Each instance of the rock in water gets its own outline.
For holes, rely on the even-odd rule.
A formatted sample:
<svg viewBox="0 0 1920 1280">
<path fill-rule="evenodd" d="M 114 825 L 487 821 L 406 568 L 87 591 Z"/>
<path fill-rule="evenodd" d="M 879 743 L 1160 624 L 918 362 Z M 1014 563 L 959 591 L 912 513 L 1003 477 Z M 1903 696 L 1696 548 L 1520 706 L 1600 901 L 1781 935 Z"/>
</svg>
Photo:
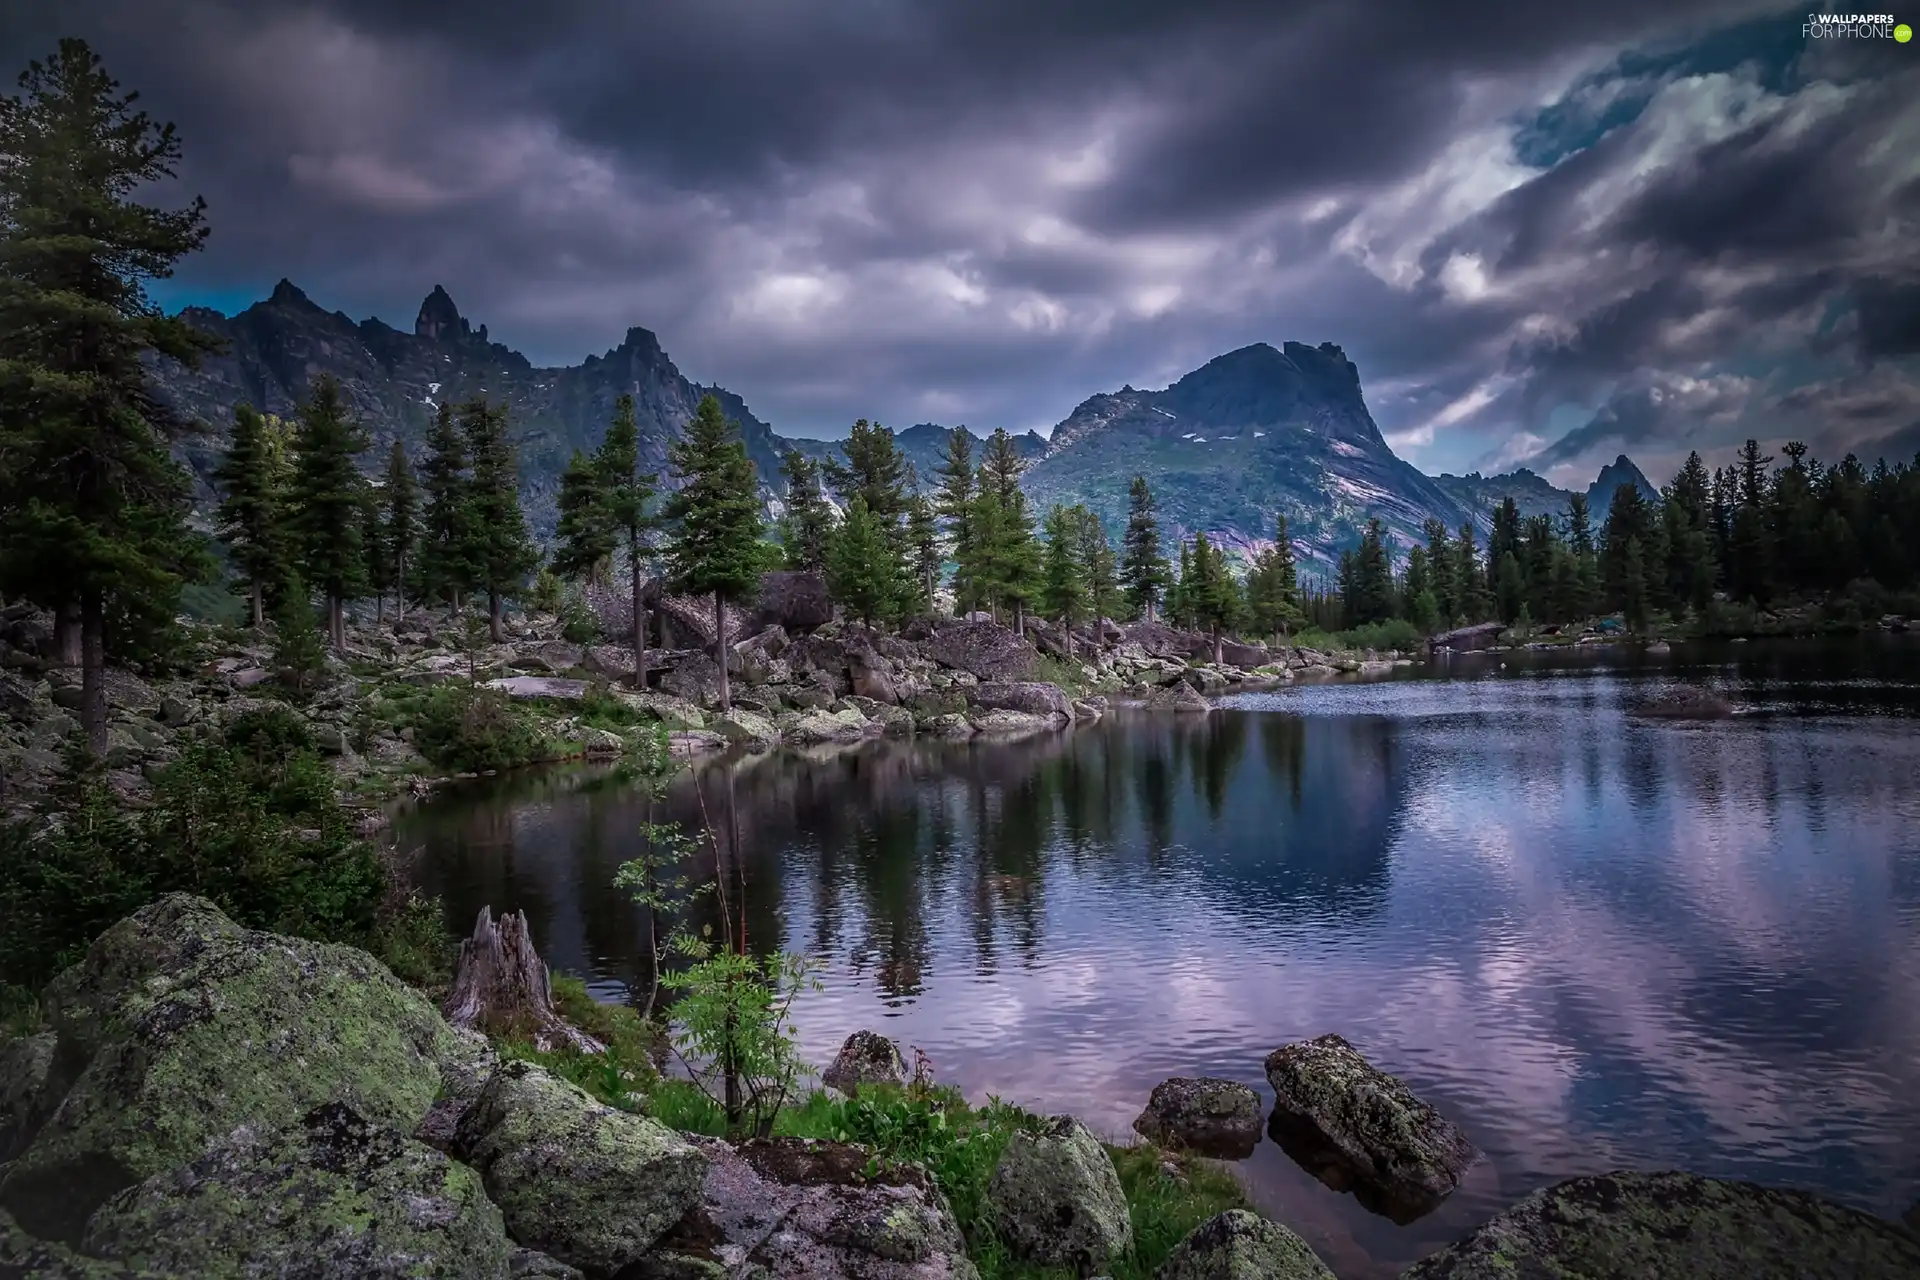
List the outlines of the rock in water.
<svg viewBox="0 0 1920 1280">
<path fill-rule="evenodd" d="M 449 1280 L 506 1280 L 513 1247 L 475 1172 L 394 1131 L 369 1123 L 344 1103 L 316 1108 L 294 1127 L 264 1134 L 244 1126 L 198 1158 L 120 1192 L 93 1214 L 81 1247 L 88 1253 L 123 1260 L 137 1271 L 174 1276 L 298 1276 L 308 1280 L 372 1280 L 387 1277 L 445 1277 Z"/>
<path fill-rule="evenodd" d="M 485 1048 L 447 1026 L 431 1004 L 363 951 L 241 928 L 205 899 L 169 893 L 96 938 L 84 959 L 51 982 L 42 999 L 58 1045 L 48 1089 L 63 1101 L 30 1137 L 0 1183 L 0 1201 L 30 1234 L 71 1244 L 91 1212 L 112 1193 L 204 1153 L 210 1143 L 244 1124 L 268 1130 L 286 1127 L 326 1102 L 348 1100 L 367 1121 L 409 1132 L 424 1116 L 445 1082 L 484 1071 Z"/>
<path fill-rule="evenodd" d="M 1259 1096 L 1245 1084 L 1220 1079 L 1175 1077 L 1156 1085 L 1146 1108 L 1134 1122 L 1134 1130 L 1164 1147 L 1185 1148 L 1209 1157 L 1239 1160 L 1250 1156 L 1258 1142 L 1261 1124 Z"/>
<path fill-rule="evenodd" d="M 1460 1177 L 1479 1155 L 1458 1128 L 1412 1094 L 1402 1081 L 1373 1067 L 1351 1044 L 1338 1035 L 1328 1035 L 1276 1049 L 1265 1061 L 1266 1074 L 1277 1095 L 1269 1132 L 1288 1154 L 1334 1190 L 1352 1190 L 1364 1206 L 1403 1225 L 1431 1211 L 1457 1187 Z"/>
<path fill-rule="evenodd" d="M 1211 705 L 1205 697 L 1183 681 L 1166 687 L 1156 689 L 1148 695 L 1143 704 L 1147 710 L 1161 711 L 1205 713 L 1211 711 Z"/>
<path fill-rule="evenodd" d="M 1893 1224 L 1806 1193 L 1681 1173 L 1614 1173 L 1573 1179 L 1533 1193 L 1462 1240 L 1408 1268 L 1401 1280 L 1510 1280 L 1518 1276 L 1565 1277 L 1569 1280 L 1808 1280 L 1831 1277 L 1853 1280 L 1892 1280 L 1920 1276 L 1920 1243 Z"/>
<path fill-rule="evenodd" d="M 987 1195 L 987 1213 L 998 1234 L 1019 1257 L 1040 1264 L 1080 1267 L 1083 1275 L 1132 1247 L 1130 1213 L 1112 1160 L 1089 1129 L 1070 1116 L 1056 1116 L 1042 1133 L 1017 1132 L 1009 1141 L 992 1176 Z"/>
<path fill-rule="evenodd" d="M 898 1047 L 892 1040 L 871 1031 L 861 1030 L 849 1035 L 833 1062 L 821 1077 L 823 1084 L 850 1095 L 857 1093 L 859 1086 L 877 1084 L 904 1085 L 907 1078 L 905 1062 Z"/>
<path fill-rule="evenodd" d="M 480 1174 L 517 1242 L 592 1273 L 614 1272 L 636 1260 L 700 1200 L 707 1156 L 655 1120 L 616 1110 L 597 1102 L 578 1087 L 526 1062 L 509 1062 L 495 1071 L 471 1109 L 460 1120 L 454 1146 Z"/>
<path fill-rule="evenodd" d="M 986 680 L 970 691 L 970 701 L 976 706 L 992 710 L 1014 711 L 1032 715 L 1055 717 L 1068 720 L 1074 718 L 1071 704 L 1061 689 L 1053 684 L 1038 682 Z"/>
<path fill-rule="evenodd" d="M 550 972 L 533 947 L 524 913 L 508 913 L 496 925 L 488 907 L 481 907 L 472 936 L 462 943 L 456 974 L 442 1011 L 454 1027 L 477 1029 L 495 1035 L 528 1037 L 544 1052 L 566 1043 L 588 1054 L 604 1052 L 604 1046 L 567 1023 L 552 1008 Z"/>
<path fill-rule="evenodd" d="M 1197 1226 L 1176 1248 L 1156 1274 L 1155 1280 L 1334 1280 L 1334 1275 L 1301 1238 L 1285 1227 L 1245 1210 L 1228 1210 Z"/>
</svg>

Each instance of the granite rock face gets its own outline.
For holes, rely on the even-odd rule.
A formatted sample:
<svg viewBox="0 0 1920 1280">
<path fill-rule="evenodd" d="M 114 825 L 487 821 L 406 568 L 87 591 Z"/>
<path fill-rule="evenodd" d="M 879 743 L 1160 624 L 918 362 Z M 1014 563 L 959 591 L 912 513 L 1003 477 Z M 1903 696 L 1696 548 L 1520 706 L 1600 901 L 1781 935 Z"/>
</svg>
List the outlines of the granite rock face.
<svg viewBox="0 0 1920 1280">
<path fill-rule="evenodd" d="M 1261 1128 L 1260 1101 L 1254 1090 L 1244 1084 L 1220 1079 L 1174 1077 L 1154 1087 L 1147 1106 L 1132 1125 L 1137 1132 L 1164 1147 L 1182 1147 L 1213 1158 L 1244 1159 L 1251 1155 L 1259 1140 Z"/>
<path fill-rule="evenodd" d="M 1018 1132 L 1010 1139 L 992 1176 L 987 1196 L 987 1212 L 998 1234 L 1019 1257 L 1038 1264 L 1096 1268 L 1131 1247 L 1133 1237 L 1129 1210 L 1113 1162 L 1092 1132 L 1070 1116 L 1052 1117 L 1043 1133 Z"/>
</svg>

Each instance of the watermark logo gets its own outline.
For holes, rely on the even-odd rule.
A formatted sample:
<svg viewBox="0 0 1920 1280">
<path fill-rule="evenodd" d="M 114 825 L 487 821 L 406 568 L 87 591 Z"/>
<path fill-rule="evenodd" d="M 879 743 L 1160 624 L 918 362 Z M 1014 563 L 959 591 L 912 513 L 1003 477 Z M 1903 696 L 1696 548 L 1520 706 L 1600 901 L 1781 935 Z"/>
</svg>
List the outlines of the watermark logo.
<svg viewBox="0 0 1920 1280">
<path fill-rule="evenodd" d="M 1908 24 L 1895 22 L 1892 14 L 1821 14 L 1809 13 L 1802 27 L 1803 37 L 1809 39 L 1888 39 L 1904 44 L 1912 39 L 1912 30 Z"/>
</svg>

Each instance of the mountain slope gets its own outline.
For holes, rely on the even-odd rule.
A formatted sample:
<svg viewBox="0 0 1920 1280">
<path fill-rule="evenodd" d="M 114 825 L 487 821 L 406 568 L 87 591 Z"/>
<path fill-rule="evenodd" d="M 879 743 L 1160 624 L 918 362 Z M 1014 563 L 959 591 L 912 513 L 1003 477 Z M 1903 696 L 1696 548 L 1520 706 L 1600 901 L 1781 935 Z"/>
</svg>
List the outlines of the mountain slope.
<svg viewBox="0 0 1920 1280">
<path fill-rule="evenodd" d="M 1634 485 L 1645 499 L 1658 498 L 1658 492 L 1634 463 L 1622 453 L 1611 463 L 1603 467 L 1599 475 L 1587 491 L 1588 505 L 1596 520 L 1603 520 L 1611 505 L 1615 491 L 1623 485 Z"/>
</svg>

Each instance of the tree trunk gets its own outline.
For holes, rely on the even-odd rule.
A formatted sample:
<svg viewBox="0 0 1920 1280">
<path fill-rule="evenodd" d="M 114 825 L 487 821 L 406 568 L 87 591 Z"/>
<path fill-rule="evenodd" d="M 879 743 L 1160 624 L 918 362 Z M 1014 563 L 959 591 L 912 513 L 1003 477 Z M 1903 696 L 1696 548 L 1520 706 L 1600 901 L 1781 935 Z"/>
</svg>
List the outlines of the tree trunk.
<svg viewBox="0 0 1920 1280">
<path fill-rule="evenodd" d="M 502 597 L 497 589 L 489 588 L 488 596 L 489 608 L 489 634 L 491 642 L 495 644 L 502 643 L 504 639 L 502 611 Z"/>
<path fill-rule="evenodd" d="M 1222 639 L 1219 627 L 1215 625 L 1212 629 L 1212 645 L 1213 661 L 1215 665 L 1220 665 L 1223 661 Z"/>
<path fill-rule="evenodd" d="M 55 613 L 55 635 L 57 662 L 60 667 L 70 670 L 83 665 L 81 607 L 77 601 L 71 601 L 62 605 Z"/>
<path fill-rule="evenodd" d="M 336 652 L 344 651 L 344 601 L 338 596 L 330 593 L 327 598 L 329 638 Z"/>
<path fill-rule="evenodd" d="M 1025 623 L 1024 600 L 1015 602 L 1015 618 L 1014 629 L 1017 635 L 1024 638 L 1025 634 Z"/>
<path fill-rule="evenodd" d="M 641 567 L 636 547 L 630 547 L 632 607 L 632 642 L 635 664 L 634 688 L 644 693 L 646 686 L 646 611 L 641 594 Z"/>
<path fill-rule="evenodd" d="M 81 720 L 91 753 L 96 760 L 103 759 L 108 747 L 106 698 L 104 684 L 104 604 L 98 589 L 89 589 L 84 596 L 80 609 Z"/>
<path fill-rule="evenodd" d="M 487 906 L 480 910 L 472 936 L 462 943 L 454 981 L 442 1009 L 452 1026 L 478 1030 L 493 1036 L 530 1039 L 542 1052 L 551 1052 L 565 1043 L 588 1053 L 604 1052 L 603 1044 L 568 1024 L 552 1007 L 549 969 L 533 947 L 524 913 L 505 914 L 496 925 Z"/>
<path fill-rule="evenodd" d="M 1155 619 L 1155 602 L 1150 596 L 1145 603 L 1145 621 L 1150 625 L 1154 623 Z"/>
<path fill-rule="evenodd" d="M 395 588 L 396 610 L 396 627 L 404 623 L 407 603 L 406 588 L 406 557 L 402 555 L 396 558 L 396 584 Z"/>
<path fill-rule="evenodd" d="M 458 590 L 450 587 L 448 593 L 449 610 L 453 616 L 458 617 L 460 613 L 460 600 Z"/>
<path fill-rule="evenodd" d="M 376 623 L 384 623 L 384 593 L 376 593 Z"/>
<path fill-rule="evenodd" d="M 727 665 L 727 639 L 725 621 L 724 604 L 720 593 L 716 591 L 713 595 L 713 603 L 716 638 L 716 660 L 719 670 L 719 697 L 720 707 L 723 712 L 730 710 L 730 689 Z"/>
<path fill-rule="evenodd" d="M 255 629 L 261 629 L 264 624 L 264 595 L 263 584 L 256 579 L 252 584 L 250 593 L 252 616 L 252 624 Z"/>
</svg>

